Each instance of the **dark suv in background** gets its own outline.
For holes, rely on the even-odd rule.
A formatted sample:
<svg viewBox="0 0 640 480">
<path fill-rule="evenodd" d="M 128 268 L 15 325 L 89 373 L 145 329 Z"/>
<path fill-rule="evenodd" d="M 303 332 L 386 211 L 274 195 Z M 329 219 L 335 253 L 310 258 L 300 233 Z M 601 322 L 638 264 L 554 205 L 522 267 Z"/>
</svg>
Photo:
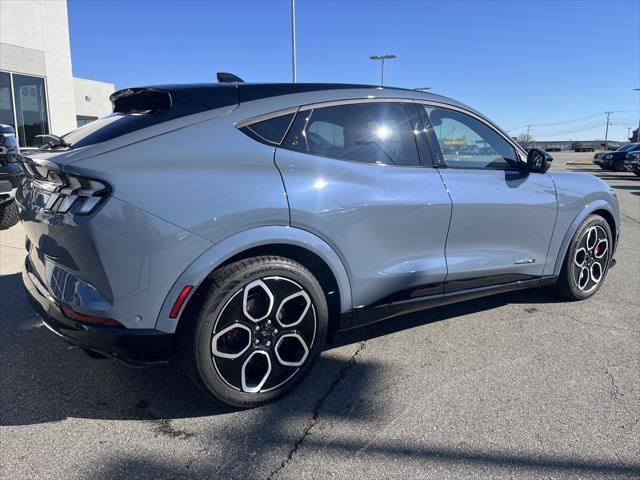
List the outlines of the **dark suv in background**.
<svg viewBox="0 0 640 480">
<path fill-rule="evenodd" d="M 640 151 L 640 143 L 631 143 L 622 146 L 615 151 L 598 153 L 594 156 L 593 163 L 606 170 L 612 170 L 620 172 L 627 170 L 624 163 L 628 153 Z"/>
<path fill-rule="evenodd" d="M 0 124 L 0 230 L 8 229 L 18 223 L 19 217 L 17 206 L 15 202 L 15 195 L 19 182 L 19 176 L 21 173 L 21 168 L 18 162 L 19 153 L 18 146 L 13 127 L 8 125 Z"/>
</svg>

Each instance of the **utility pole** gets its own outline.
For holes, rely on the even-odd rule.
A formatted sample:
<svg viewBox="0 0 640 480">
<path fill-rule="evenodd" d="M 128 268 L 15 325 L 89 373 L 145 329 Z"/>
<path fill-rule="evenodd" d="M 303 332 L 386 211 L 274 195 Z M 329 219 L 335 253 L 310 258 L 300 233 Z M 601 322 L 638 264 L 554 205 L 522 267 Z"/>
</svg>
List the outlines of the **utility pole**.
<svg viewBox="0 0 640 480">
<path fill-rule="evenodd" d="M 384 86 L 384 63 L 386 59 L 395 59 L 397 55 L 391 54 L 386 54 L 384 55 L 380 55 L 372 56 L 368 57 L 373 60 L 381 60 L 381 86 Z"/>
<path fill-rule="evenodd" d="M 296 60 L 296 25 L 295 4 L 295 0 L 291 0 L 291 27 L 292 49 L 292 79 L 293 83 L 297 83 L 297 74 L 296 69 L 297 71 Z"/>
<path fill-rule="evenodd" d="M 627 136 L 625 140 L 625 142 L 628 142 L 631 137 L 630 132 L 631 134 L 631 128 L 633 127 L 628 127 L 628 132 Z"/>
<path fill-rule="evenodd" d="M 530 133 L 530 129 L 532 125 L 526 125 L 527 129 L 526 137 L 527 147 L 530 147 L 530 138 L 531 140 Z"/>
<path fill-rule="evenodd" d="M 608 130 L 609 129 L 610 119 L 610 115 L 614 112 L 605 112 L 607 116 L 606 125 L 605 137 L 604 142 L 604 150 L 602 151 L 607 151 Z"/>
</svg>

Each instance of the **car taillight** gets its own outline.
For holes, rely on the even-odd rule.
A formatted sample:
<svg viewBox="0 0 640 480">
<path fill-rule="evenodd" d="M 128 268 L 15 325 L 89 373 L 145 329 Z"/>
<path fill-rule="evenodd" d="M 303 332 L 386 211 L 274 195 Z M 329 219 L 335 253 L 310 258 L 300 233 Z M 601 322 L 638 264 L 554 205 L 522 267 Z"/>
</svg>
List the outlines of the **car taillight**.
<svg viewBox="0 0 640 480">
<path fill-rule="evenodd" d="M 109 186 L 101 181 L 66 173 L 29 162 L 22 162 L 25 173 L 22 181 L 24 189 L 29 189 L 44 196 L 44 211 L 50 213 L 65 213 L 69 212 L 79 215 L 90 215 L 103 202 L 110 192 Z"/>
</svg>

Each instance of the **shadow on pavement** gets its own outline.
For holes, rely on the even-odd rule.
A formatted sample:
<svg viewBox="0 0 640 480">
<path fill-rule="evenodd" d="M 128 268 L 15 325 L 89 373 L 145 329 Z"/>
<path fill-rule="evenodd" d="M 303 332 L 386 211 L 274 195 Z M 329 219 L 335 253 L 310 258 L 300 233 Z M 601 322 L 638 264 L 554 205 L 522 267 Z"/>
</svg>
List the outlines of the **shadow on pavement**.
<svg viewBox="0 0 640 480">
<path fill-rule="evenodd" d="M 219 406 L 196 388 L 177 366 L 136 369 L 125 366 L 116 361 L 92 359 L 76 347 L 71 346 L 48 331 L 28 306 L 23 290 L 21 275 L 0 276 L 0 291 L 7 292 L 0 315 L 0 353 L 3 387 L 0 392 L 0 425 L 25 425 L 58 421 L 69 417 L 84 418 L 130 420 L 160 420 L 207 416 L 229 413 L 230 409 Z M 347 345 L 406 329 L 442 320 L 498 307 L 510 303 L 545 303 L 562 301 L 545 290 L 515 292 L 452 305 L 393 319 L 343 333 L 338 337 L 335 346 Z M 323 372 L 333 372 L 343 367 L 325 356 L 321 356 L 311 375 L 298 388 L 294 394 L 306 395 L 313 391 L 313 385 L 323 378 Z"/>
</svg>

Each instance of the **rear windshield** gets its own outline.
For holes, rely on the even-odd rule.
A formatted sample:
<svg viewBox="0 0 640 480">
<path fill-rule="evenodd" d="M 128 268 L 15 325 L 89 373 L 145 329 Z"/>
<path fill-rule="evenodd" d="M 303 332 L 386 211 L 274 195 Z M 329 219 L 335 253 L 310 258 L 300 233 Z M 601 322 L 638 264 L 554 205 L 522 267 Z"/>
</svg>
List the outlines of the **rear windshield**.
<svg viewBox="0 0 640 480">
<path fill-rule="evenodd" d="M 63 136 L 63 140 L 75 148 L 99 143 L 172 119 L 163 114 L 150 114 L 146 115 L 134 114 L 111 114 L 107 116 L 89 123 Z"/>
<path fill-rule="evenodd" d="M 206 104 L 202 99 L 190 98 L 190 91 L 170 92 L 143 88 L 126 90 L 115 93 L 111 98 L 116 112 L 90 123 L 64 135 L 62 139 L 73 148 L 81 147 L 104 142 L 123 135 L 161 123 L 178 118 L 225 106 L 237 104 L 237 93 L 234 87 L 218 87 L 206 99 Z"/>
</svg>

